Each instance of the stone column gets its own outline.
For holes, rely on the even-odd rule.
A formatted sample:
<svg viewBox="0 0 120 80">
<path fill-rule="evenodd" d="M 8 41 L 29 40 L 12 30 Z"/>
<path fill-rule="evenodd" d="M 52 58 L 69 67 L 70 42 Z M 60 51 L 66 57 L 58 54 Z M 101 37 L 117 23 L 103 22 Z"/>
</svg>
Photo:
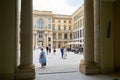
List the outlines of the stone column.
<svg viewBox="0 0 120 80">
<path fill-rule="evenodd" d="M 85 32 L 84 41 L 85 41 L 84 50 L 84 62 L 86 65 L 90 65 L 94 63 L 94 25 L 93 10 L 93 0 L 84 0 L 84 14 L 85 24 L 84 28 Z"/>
<path fill-rule="evenodd" d="M 85 21 L 84 32 L 85 30 L 84 34 L 85 32 L 84 37 L 84 61 L 80 63 L 80 71 L 85 74 L 91 74 L 98 73 L 98 69 L 95 64 L 94 61 L 94 16 L 92 15 L 94 15 L 93 11 L 94 13 L 93 8 L 93 0 L 84 0 L 84 21 L 85 19 L 84 23 Z"/>
<path fill-rule="evenodd" d="M 27 78 L 31 79 L 35 78 L 35 71 L 33 63 L 32 59 L 33 61 L 33 23 L 32 19 L 33 21 L 33 16 L 32 11 L 33 13 L 32 9 L 33 11 L 32 6 L 32 0 L 21 0 L 21 27 L 20 25 L 21 29 L 21 35 L 20 33 L 21 37 L 21 43 L 20 41 L 21 47 L 21 49 L 20 58 L 21 56 L 20 61 L 20 67 L 19 65 L 18 70 L 16 74 L 16 78 L 19 79 L 27 79 L 25 78 L 29 79 Z"/>
<path fill-rule="evenodd" d="M 94 49 L 95 53 L 94 51 L 95 55 L 95 61 L 98 66 L 100 66 L 100 34 L 99 36 L 100 32 L 100 6 L 99 8 L 100 4 L 100 0 L 94 0 L 94 37 L 95 35 L 94 40 L 95 43 L 94 46 L 95 51 Z"/>
</svg>

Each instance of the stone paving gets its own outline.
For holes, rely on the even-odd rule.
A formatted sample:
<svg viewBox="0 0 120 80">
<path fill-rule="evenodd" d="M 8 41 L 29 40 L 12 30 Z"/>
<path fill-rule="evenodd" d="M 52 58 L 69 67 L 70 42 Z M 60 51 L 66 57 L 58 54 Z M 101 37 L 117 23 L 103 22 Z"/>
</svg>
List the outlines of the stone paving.
<svg viewBox="0 0 120 80">
<path fill-rule="evenodd" d="M 69 72 L 73 72 L 78 71 L 79 67 L 80 60 L 82 59 L 82 55 L 78 54 L 74 54 L 73 52 L 67 52 L 67 56 L 66 59 L 62 59 L 61 56 L 60 50 L 57 50 L 56 54 L 55 56 L 52 52 L 47 55 L 47 66 L 46 67 L 41 69 L 40 66 L 40 64 L 38 62 L 39 57 L 39 53 L 40 51 L 39 50 L 34 53 L 35 55 L 34 56 L 34 60 L 33 61 L 35 62 L 33 62 L 36 67 L 36 72 L 37 74 L 48 73 L 56 73 Z"/>
<path fill-rule="evenodd" d="M 66 59 L 62 59 L 61 57 L 60 50 L 57 50 L 56 55 L 53 55 L 52 52 L 47 55 L 47 66 L 44 68 L 40 68 L 40 64 L 38 62 L 39 54 L 40 50 L 35 50 L 34 53 L 33 62 L 36 68 L 36 79 L 34 80 L 120 80 L 120 76 L 115 74 L 103 75 L 85 75 L 79 72 L 79 64 L 81 59 L 83 59 L 83 53 L 79 54 L 75 54 L 72 52 L 67 53 L 67 57 Z"/>
</svg>

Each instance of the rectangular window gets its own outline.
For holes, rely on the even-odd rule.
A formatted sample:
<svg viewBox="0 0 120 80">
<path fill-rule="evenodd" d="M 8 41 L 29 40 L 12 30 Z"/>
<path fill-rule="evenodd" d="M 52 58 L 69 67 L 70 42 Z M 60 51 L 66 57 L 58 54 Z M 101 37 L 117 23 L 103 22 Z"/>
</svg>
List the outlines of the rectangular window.
<svg viewBox="0 0 120 80">
<path fill-rule="evenodd" d="M 44 23 L 42 19 L 39 19 L 37 22 L 38 29 L 43 29 Z"/>
<path fill-rule="evenodd" d="M 58 23 L 61 23 L 60 19 L 59 21 L 58 19 Z"/>
<path fill-rule="evenodd" d="M 53 23 L 52 28 L 54 31 L 55 29 L 55 25 Z"/>
<path fill-rule="evenodd" d="M 71 26 L 69 26 L 69 30 L 71 30 Z"/>
<path fill-rule="evenodd" d="M 51 19 L 52 18 L 48 18 L 49 22 Z"/>
<path fill-rule="evenodd" d="M 82 31 L 80 29 L 80 39 L 82 36 Z"/>
<path fill-rule="evenodd" d="M 62 34 L 58 34 L 58 39 L 62 39 Z"/>
<path fill-rule="evenodd" d="M 43 38 L 43 34 L 42 36 L 43 32 L 38 32 L 38 36 L 41 40 Z"/>
<path fill-rule="evenodd" d="M 72 32 L 70 35 L 70 39 L 72 39 Z"/>
<path fill-rule="evenodd" d="M 64 20 L 64 23 L 66 23 L 66 20 Z"/>
<path fill-rule="evenodd" d="M 71 23 L 71 21 L 68 22 Z"/>
<path fill-rule="evenodd" d="M 48 24 L 48 29 L 51 29 L 51 24 Z"/>
<path fill-rule="evenodd" d="M 61 29 L 59 24 L 58 29 L 59 31 Z"/>
<path fill-rule="evenodd" d="M 67 39 L 67 33 L 64 34 L 64 39 Z"/>
<path fill-rule="evenodd" d="M 80 38 L 80 33 L 79 35 L 80 31 L 78 29 L 78 38 Z"/>
<path fill-rule="evenodd" d="M 51 40 L 50 36 L 48 39 L 49 43 Z"/>
<path fill-rule="evenodd" d="M 66 30 L 66 26 L 64 26 L 64 30 Z"/>
<path fill-rule="evenodd" d="M 53 18 L 52 20 L 53 24 L 55 21 Z"/>
</svg>

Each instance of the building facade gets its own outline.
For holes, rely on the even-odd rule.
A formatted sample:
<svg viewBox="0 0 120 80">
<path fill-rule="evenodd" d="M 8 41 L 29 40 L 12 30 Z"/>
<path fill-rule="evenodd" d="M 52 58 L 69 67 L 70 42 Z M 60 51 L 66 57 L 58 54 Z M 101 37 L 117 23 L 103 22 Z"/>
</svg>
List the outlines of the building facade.
<svg viewBox="0 0 120 80">
<path fill-rule="evenodd" d="M 70 42 L 80 42 L 80 44 L 75 44 L 74 47 L 79 47 L 79 46 L 83 47 L 84 45 L 84 7 L 83 5 L 78 9 L 71 15 L 54 14 L 53 15 L 52 11 L 40 11 L 34 10 L 33 13 L 33 45 L 36 46 L 45 46 L 43 47 L 50 46 L 55 48 L 59 48 Z"/>
<path fill-rule="evenodd" d="M 120 41 L 120 13 L 120 0 L 84 0 L 84 56 L 83 54 L 84 59 L 83 61 L 79 63 L 79 71 L 85 74 L 100 74 L 111 73 L 120 72 L 120 47 L 119 49 Z M 35 79 L 35 67 L 32 60 L 33 58 L 33 36 L 33 16 L 32 11 L 33 13 L 32 3 L 33 5 L 32 0 L 21 0 L 21 20 L 20 25 L 21 25 L 20 29 L 21 31 L 20 36 L 21 34 L 20 41 L 20 46 L 21 44 L 20 53 L 20 62 L 19 66 L 17 61 L 18 57 L 18 45 L 19 47 L 18 40 L 18 23 L 18 1 L 16 0 L 2 0 L 0 4 L 1 5 L 0 10 L 1 10 L 0 21 L 0 26 L 1 24 L 0 30 L 0 34 L 1 38 L 0 43 L 1 44 L 0 49 L 0 80 L 11 80 L 20 79 L 18 80 L 27 79 Z"/>
<path fill-rule="evenodd" d="M 44 47 L 48 46 L 48 45 L 52 47 L 53 45 L 52 46 L 53 42 L 53 37 L 52 22 L 52 12 L 50 11 L 39 11 L 35 10 L 37 11 L 33 11 L 33 43 L 34 47 L 40 46 L 44 46 Z"/>
<path fill-rule="evenodd" d="M 72 41 L 72 20 L 70 15 L 64 15 L 52 14 L 52 12 L 50 11 L 35 11 L 34 9 L 33 14 L 33 45 L 36 46 L 44 46 L 42 47 L 51 46 L 53 48 L 59 48 L 63 46 L 65 46 L 63 45 L 69 42 Z"/>
<path fill-rule="evenodd" d="M 78 42 L 81 43 L 73 46 L 75 47 L 81 47 L 79 46 L 84 47 L 84 5 L 80 6 L 72 15 L 72 21 L 73 31 L 72 35 L 73 33 L 73 42 Z"/>
</svg>

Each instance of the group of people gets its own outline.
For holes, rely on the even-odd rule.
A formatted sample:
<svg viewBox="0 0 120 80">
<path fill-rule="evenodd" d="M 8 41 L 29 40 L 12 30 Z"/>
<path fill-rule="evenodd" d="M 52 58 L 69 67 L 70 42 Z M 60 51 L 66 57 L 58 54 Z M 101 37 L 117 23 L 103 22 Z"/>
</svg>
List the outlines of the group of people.
<svg viewBox="0 0 120 80">
<path fill-rule="evenodd" d="M 42 68 L 44 68 L 46 66 L 47 62 L 46 58 L 46 54 L 47 52 L 47 56 L 48 54 L 49 49 L 50 48 L 46 47 L 46 53 L 45 52 L 43 49 L 45 48 L 41 47 L 40 48 L 41 50 L 39 58 L 39 63 L 40 63 Z M 66 51 L 63 46 L 60 50 L 61 54 L 61 58 L 65 59 L 67 56 L 66 52 L 64 51 Z M 55 48 L 54 47 L 53 52 L 54 56 L 56 52 Z M 50 52 L 51 52 L 51 51 L 50 50 Z"/>
</svg>

